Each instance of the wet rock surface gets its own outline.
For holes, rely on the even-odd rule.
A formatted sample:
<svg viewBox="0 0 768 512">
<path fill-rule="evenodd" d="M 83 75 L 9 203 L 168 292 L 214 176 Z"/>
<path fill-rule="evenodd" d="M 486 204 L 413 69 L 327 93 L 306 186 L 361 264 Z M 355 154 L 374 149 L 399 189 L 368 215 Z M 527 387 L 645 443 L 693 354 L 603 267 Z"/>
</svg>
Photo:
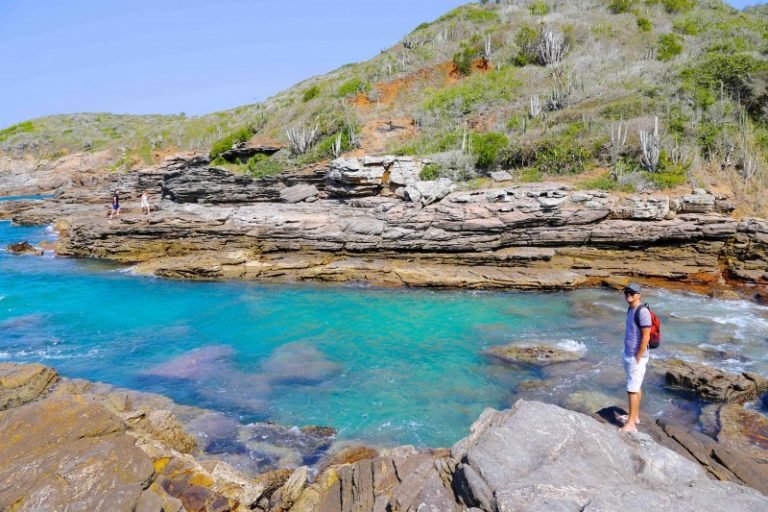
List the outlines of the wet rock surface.
<svg viewBox="0 0 768 512">
<path fill-rule="evenodd" d="M 768 380 L 754 373 L 746 372 L 739 374 L 729 373 L 706 365 L 679 360 L 671 360 L 661 363 L 665 371 L 666 384 L 673 388 L 689 391 L 694 393 L 705 400 L 719 402 L 731 402 L 742 403 L 756 398 L 768 389 Z"/>
<path fill-rule="evenodd" d="M 9 252 L 15 254 L 23 254 L 38 255 L 43 254 L 41 250 L 35 247 L 25 240 L 21 242 L 13 243 L 8 245 L 6 249 Z"/>
<path fill-rule="evenodd" d="M 540 344 L 510 344 L 501 346 L 492 347 L 485 351 L 486 355 L 506 363 L 515 364 L 523 364 L 539 366 L 544 366 L 557 363 L 576 361 L 583 357 L 583 353 L 575 351 L 564 350 L 550 345 Z"/>
<path fill-rule="evenodd" d="M 471 428 L 471 434 L 450 449 L 420 450 L 405 446 L 386 450 L 350 445 L 321 461 L 319 475 L 311 469 L 312 460 L 284 460 L 288 467 L 270 470 L 254 476 L 206 453 L 181 424 L 194 425 L 222 438 L 237 436 L 240 442 L 268 444 L 280 437 L 288 451 L 327 444 L 334 431 L 321 427 L 293 429 L 267 424 L 243 426 L 212 413 L 178 405 L 163 397 L 132 392 L 79 380 L 63 380 L 52 386 L 46 383 L 55 372 L 38 365 L 0 364 L 3 389 L 45 390 L 28 393 L 0 414 L 0 509 L 6 510 L 247 511 L 384 511 L 388 510 L 491 511 L 504 510 L 605 509 L 640 510 L 637 495 L 661 509 L 751 511 L 768 507 L 768 498 L 747 487 L 711 480 L 705 474 L 762 488 L 764 468 L 723 440 L 708 443 L 686 432 L 663 425 L 666 440 L 687 437 L 684 442 L 690 461 L 660 446 L 643 434 L 625 435 L 584 415 L 537 402 L 519 401 L 508 411 L 486 410 Z M 612 496 L 611 506 L 602 499 Z"/>
</svg>

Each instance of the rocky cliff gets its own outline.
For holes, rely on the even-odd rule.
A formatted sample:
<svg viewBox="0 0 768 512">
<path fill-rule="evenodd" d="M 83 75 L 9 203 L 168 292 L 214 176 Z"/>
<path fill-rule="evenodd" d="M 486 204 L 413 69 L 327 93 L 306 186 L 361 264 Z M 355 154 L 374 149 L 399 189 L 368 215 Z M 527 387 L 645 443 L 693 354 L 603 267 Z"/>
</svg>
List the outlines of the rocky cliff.
<svg viewBox="0 0 768 512">
<path fill-rule="evenodd" d="M 734 206 L 727 198 L 699 190 L 680 196 L 656 194 L 621 196 L 598 191 L 578 191 L 565 184 L 501 184 L 494 189 L 451 192 L 452 185 L 418 180 L 420 163 L 409 159 L 342 159 L 328 166 L 257 181 L 208 166 L 206 159 L 170 159 L 165 165 L 121 176 L 119 186 L 127 197 L 122 218 L 108 222 L 104 217 L 108 191 L 78 187 L 59 192 L 59 199 L 45 204 L 17 204 L 8 215 L 20 223 L 54 222 L 61 233 L 57 252 L 63 255 L 106 258 L 137 265 L 135 271 L 174 278 L 363 281 L 386 285 L 477 287 L 565 288 L 634 279 L 715 286 L 731 281 L 761 287 L 767 283 L 768 222 L 757 219 L 735 219 L 730 214 Z M 156 209 L 149 215 L 140 215 L 134 200 L 139 190 L 150 190 Z"/>
</svg>

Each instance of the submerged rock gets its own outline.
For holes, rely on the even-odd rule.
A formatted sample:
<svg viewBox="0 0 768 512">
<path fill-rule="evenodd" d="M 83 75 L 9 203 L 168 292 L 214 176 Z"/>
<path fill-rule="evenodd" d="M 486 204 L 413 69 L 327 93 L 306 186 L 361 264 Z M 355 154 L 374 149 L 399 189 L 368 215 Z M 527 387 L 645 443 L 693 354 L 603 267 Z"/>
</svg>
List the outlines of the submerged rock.
<svg viewBox="0 0 768 512">
<path fill-rule="evenodd" d="M 228 346 L 214 345 L 191 350 L 164 363 L 153 367 L 143 372 L 144 374 L 177 379 L 202 379 L 213 376 L 218 376 L 222 374 L 222 366 L 228 364 L 234 350 Z"/>
<path fill-rule="evenodd" d="M 515 343 L 507 345 L 492 347 L 485 351 L 485 354 L 492 357 L 507 363 L 518 363 L 542 366 L 558 363 L 580 360 L 583 356 L 582 352 L 566 350 L 552 346 L 543 344 L 522 344 Z"/>
</svg>

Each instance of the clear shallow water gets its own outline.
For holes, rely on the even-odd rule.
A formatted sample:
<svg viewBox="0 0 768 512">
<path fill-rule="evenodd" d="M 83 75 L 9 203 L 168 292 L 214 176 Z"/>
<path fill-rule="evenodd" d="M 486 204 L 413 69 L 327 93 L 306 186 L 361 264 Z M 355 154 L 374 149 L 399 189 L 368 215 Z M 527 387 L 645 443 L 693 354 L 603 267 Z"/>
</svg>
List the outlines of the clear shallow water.
<svg viewBox="0 0 768 512">
<path fill-rule="evenodd" d="M 248 421 L 269 420 L 288 425 L 329 425 L 339 429 L 341 438 L 361 439 L 373 444 L 449 445 L 466 435 L 469 426 L 485 407 L 504 408 L 521 396 L 574 405 L 591 399 L 590 407 L 625 403 L 620 358 L 624 311 L 623 297 L 615 292 L 597 289 L 558 293 L 518 293 L 406 290 L 386 290 L 361 287 L 277 286 L 249 283 L 191 283 L 136 277 L 109 263 L 16 255 L 0 252 L 0 361 L 39 362 L 56 367 L 64 376 L 87 378 L 129 388 L 166 394 L 181 403 L 215 409 Z M 746 301 L 725 302 L 692 295 L 654 290 L 646 298 L 664 318 L 665 345 L 653 357 L 680 356 L 734 371 L 745 369 L 768 375 L 768 309 Z M 495 364 L 481 354 L 491 346 L 516 341 L 542 341 L 586 351 L 582 362 L 539 369 L 516 369 Z M 650 375 L 645 411 L 695 420 L 699 405 L 663 392 L 660 377 Z M 44 228 L 15 227 L 0 221 L 0 247 L 21 240 L 37 241 L 51 237 Z"/>
</svg>

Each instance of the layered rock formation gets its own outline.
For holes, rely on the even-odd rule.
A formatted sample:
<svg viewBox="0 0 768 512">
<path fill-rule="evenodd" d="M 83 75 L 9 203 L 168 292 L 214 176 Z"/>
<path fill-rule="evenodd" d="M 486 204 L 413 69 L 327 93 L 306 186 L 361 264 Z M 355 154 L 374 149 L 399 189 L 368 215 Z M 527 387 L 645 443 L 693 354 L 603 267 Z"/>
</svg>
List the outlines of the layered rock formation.
<svg viewBox="0 0 768 512">
<path fill-rule="evenodd" d="M 138 265 L 136 271 L 174 278 L 363 281 L 386 285 L 477 287 L 514 287 L 526 289 L 547 289 L 622 282 L 629 278 L 671 284 L 718 286 L 726 282 L 757 284 L 757 292 L 768 283 L 768 222 L 756 219 L 737 220 L 729 215 L 734 205 L 727 199 L 699 190 L 677 197 L 658 194 L 623 197 L 596 191 L 576 191 L 567 185 L 551 184 L 515 185 L 489 190 L 454 192 L 437 201 L 451 186 L 417 180 L 423 162 L 394 157 L 339 159 L 326 168 L 311 168 L 256 180 L 211 166 L 203 155 L 185 155 L 168 159 L 164 165 L 118 176 L 112 184 L 124 192 L 123 217 L 110 223 L 104 217 L 110 191 L 73 187 L 60 190 L 55 201 L 2 206 L 5 215 L 20 223 L 56 222 L 62 234 L 57 251 L 63 255 L 107 258 Z M 149 190 L 154 208 L 151 216 L 137 216 L 139 191 Z"/>
</svg>

